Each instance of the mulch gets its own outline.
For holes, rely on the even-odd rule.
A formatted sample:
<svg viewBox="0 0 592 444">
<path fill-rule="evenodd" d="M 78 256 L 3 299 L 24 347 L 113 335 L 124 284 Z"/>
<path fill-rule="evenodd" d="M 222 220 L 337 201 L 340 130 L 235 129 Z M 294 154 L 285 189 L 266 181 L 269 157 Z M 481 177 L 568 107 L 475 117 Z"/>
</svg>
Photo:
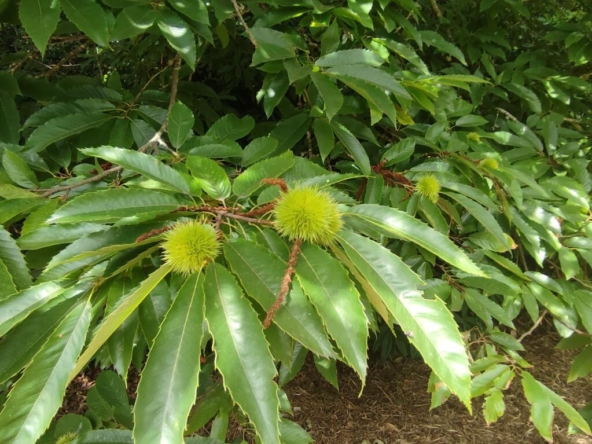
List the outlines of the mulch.
<svg viewBox="0 0 592 444">
<path fill-rule="evenodd" d="M 453 397 L 442 406 L 430 411 L 430 394 L 426 392 L 430 371 L 421 361 L 398 358 L 393 361 L 371 360 L 365 388 L 360 398 L 360 379 L 347 367 L 339 366 L 339 392 L 321 377 L 311 361 L 306 363 L 301 373 L 285 387 L 294 411 L 292 419 L 305 428 L 318 444 L 397 444 L 428 443 L 448 444 L 545 443 L 529 419 L 530 407 L 524 396 L 519 378 L 515 379 L 505 394 L 506 412 L 498 422 L 488 426 L 483 418 L 481 400 L 473 401 L 473 415 L 469 414 L 465 407 Z M 539 380 L 578 408 L 592 400 L 592 376 L 566 384 L 574 352 L 554 348 L 560 338 L 550 328 L 543 326 L 524 340 L 525 349 L 524 358 L 534 366 L 529 371 Z M 86 390 L 92 386 L 95 373 L 78 376 L 69 387 L 61 413 L 83 413 Z M 581 435 L 567 435 L 567 419 L 556 409 L 553 431 L 554 442 L 562 444 L 592 444 L 592 438 Z M 130 376 L 130 397 L 134 398 L 133 388 L 137 380 L 137 372 Z M 235 436 L 245 433 L 236 426 L 231 429 Z"/>
</svg>

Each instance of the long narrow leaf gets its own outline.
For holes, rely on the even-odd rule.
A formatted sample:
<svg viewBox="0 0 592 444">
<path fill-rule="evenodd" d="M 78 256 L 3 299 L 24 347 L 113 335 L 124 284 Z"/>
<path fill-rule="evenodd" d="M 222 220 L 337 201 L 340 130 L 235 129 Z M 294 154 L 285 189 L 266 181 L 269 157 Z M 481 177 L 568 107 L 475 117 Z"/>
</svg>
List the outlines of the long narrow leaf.
<svg viewBox="0 0 592 444">
<path fill-rule="evenodd" d="M 203 333 L 203 324 L 205 304 L 203 285 L 203 276 L 196 273 L 189 277 L 181 288 L 165 318 L 151 350 L 138 387 L 138 394 L 134 410 L 134 437 L 137 443 L 182 443 L 185 426 L 190 409 L 195 400 L 200 366 L 200 346 Z"/>
<path fill-rule="evenodd" d="M 0 427 L 3 444 L 30 444 L 35 442 L 45 430 L 61 404 L 68 381 L 68 376 L 73 367 L 83 346 L 90 323 L 91 315 L 91 304 L 87 301 L 76 306 L 65 318 L 34 358 L 12 390 L 6 403 L 0 415 Z"/>
<path fill-rule="evenodd" d="M 206 296 L 206 319 L 213 338 L 213 346 L 216 353 L 216 366 L 224 378 L 224 384 L 234 400 L 249 417 L 264 444 L 280 444 L 279 429 L 279 403 L 277 387 L 272 380 L 276 375 L 276 370 L 260 323 L 256 313 L 242 293 L 238 285 L 230 273 L 222 265 L 212 264 L 207 267 L 204 287 Z"/>
<path fill-rule="evenodd" d="M 370 204 L 363 204 L 355 207 L 346 213 L 347 221 L 356 226 L 360 225 L 362 229 L 366 227 L 376 231 L 388 237 L 394 237 L 404 240 L 413 242 L 438 256 L 447 262 L 466 272 L 479 276 L 485 275 L 466 255 L 463 251 L 452 243 L 449 238 L 438 232 L 419 220 L 402 211 L 382 206 Z"/>
<path fill-rule="evenodd" d="M 471 377 L 468 358 L 462 338 L 452 315 L 443 302 L 439 299 L 428 300 L 423 298 L 417 288 L 421 281 L 419 277 L 395 255 L 372 240 L 350 232 L 342 231 L 337 239 L 343 247 L 347 255 L 365 278 L 369 285 L 379 294 L 390 313 L 408 335 L 410 341 L 422 355 L 425 361 L 446 385 L 470 408 L 470 385 Z"/>
</svg>

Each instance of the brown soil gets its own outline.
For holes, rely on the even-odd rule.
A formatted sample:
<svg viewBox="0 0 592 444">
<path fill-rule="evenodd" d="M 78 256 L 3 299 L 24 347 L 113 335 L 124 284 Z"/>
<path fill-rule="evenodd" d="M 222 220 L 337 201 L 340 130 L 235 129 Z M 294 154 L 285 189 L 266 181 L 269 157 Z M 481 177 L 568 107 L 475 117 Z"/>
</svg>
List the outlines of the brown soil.
<svg viewBox="0 0 592 444">
<path fill-rule="evenodd" d="M 371 363 L 363 395 L 359 397 L 360 381 L 351 370 L 343 366 L 339 367 L 339 392 L 320 376 L 311 362 L 307 362 L 302 372 L 285 387 L 294 411 L 293 419 L 306 429 L 318 444 L 399 444 L 426 443 L 453 444 L 476 443 L 480 444 L 545 443 L 529 420 L 529 405 L 523 395 L 520 382 L 517 378 L 505 393 L 506 413 L 497 423 L 487 426 L 481 413 L 481 401 L 473 402 L 473 416 L 453 397 L 444 405 L 430 412 L 430 395 L 426 391 L 430 370 L 421 361 L 397 359 L 393 362 L 375 361 Z M 554 349 L 559 337 L 542 328 L 525 340 L 525 359 L 533 365 L 531 373 L 538 379 L 578 408 L 592 399 L 592 376 L 567 385 L 566 380 L 574 354 L 569 351 Z M 61 413 L 81 413 L 85 410 L 84 403 L 86 391 L 93 385 L 93 373 L 77 377 L 69 388 Z M 567 435 L 568 422 L 560 412 L 555 411 L 554 442 L 562 444 L 592 444 L 592 438 L 580 435 Z M 137 373 L 130 374 L 130 393 L 137 382 Z M 233 431 L 240 436 L 242 432 L 235 426 Z"/>
</svg>

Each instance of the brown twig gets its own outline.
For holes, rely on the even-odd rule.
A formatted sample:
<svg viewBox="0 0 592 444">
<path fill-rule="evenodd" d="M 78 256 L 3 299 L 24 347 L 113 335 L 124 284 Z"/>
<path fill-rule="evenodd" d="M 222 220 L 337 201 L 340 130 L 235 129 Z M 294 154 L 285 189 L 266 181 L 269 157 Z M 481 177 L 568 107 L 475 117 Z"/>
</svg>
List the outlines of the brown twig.
<svg viewBox="0 0 592 444">
<path fill-rule="evenodd" d="M 522 342 L 527 336 L 531 335 L 534 331 L 541 323 L 545 317 L 548 312 L 546 309 L 545 309 L 530 329 L 523 334 L 518 338 L 518 342 Z"/>
<path fill-rule="evenodd" d="M 84 43 L 79 46 L 66 55 L 54 65 L 53 64 L 52 68 L 42 75 L 42 77 L 48 78 L 52 76 L 56 72 L 66 63 L 70 60 L 78 55 L 87 49 L 89 45 L 88 43 Z"/>
<path fill-rule="evenodd" d="M 206 205 L 198 207 L 183 206 L 176 209 L 176 212 L 201 212 L 210 213 L 231 219 L 240 220 L 249 223 L 272 226 L 274 225 L 273 221 L 246 216 L 245 214 L 236 213 L 236 211 L 225 207 L 221 207 L 221 208 Z"/>
<path fill-rule="evenodd" d="M 169 61 L 165 67 L 161 69 L 151 77 L 150 78 L 142 87 L 131 102 L 127 105 L 127 110 L 131 109 L 140 99 L 142 95 L 150 84 L 161 74 L 172 65 L 174 61 Z"/>
<path fill-rule="evenodd" d="M 290 283 L 291 283 L 300 250 L 302 239 L 297 239 L 293 244 L 286 270 L 284 274 L 279 292 L 276 299 L 269 309 L 263 324 L 263 328 L 268 328 L 273 320 L 275 314 L 284 302 L 285 297 L 288 293 L 290 288 Z"/>
<path fill-rule="evenodd" d="M 263 215 L 273 210 L 278 202 L 274 201 L 273 202 L 263 205 L 260 207 L 242 214 L 244 216 L 250 217 Z"/>
<path fill-rule="evenodd" d="M 251 31 L 243 17 L 241 10 L 241 8 L 237 2 L 236 0 L 232 0 L 233 5 L 238 18 L 241 23 L 245 29 L 245 31 L 249 39 L 255 48 L 259 46 L 257 41 Z"/>
<path fill-rule="evenodd" d="M 442 12 L 437 3 L 436 0 L 430 0 L 430 5 L 431 3 L 432 8 L 436 14 L 439 19 L 442 19 L 443 15 Z"/>
<path fill-rule="evenodd" d="M 164 122 L 154 136 L 138 149 L 138 152 L 146 152 L 153 144 L 162 142 L 162 136 L 166 130 L 170 113 L 173 105 L 175 103 L 178 91 L 179 73 L 182 59 L 178 54 L 175 58 L 173 72 L 171 78 L 171 96 Z M 59 192 L 65 191 L 67 192 L 75 188 L 98 181 L 111 174 L 119 172 L 124 168 L 118 165 L 92 177 L 70 185 L 58 186 L 45 191 L 41 196 L 44 197 L 48 197 Z"/>
</svg>

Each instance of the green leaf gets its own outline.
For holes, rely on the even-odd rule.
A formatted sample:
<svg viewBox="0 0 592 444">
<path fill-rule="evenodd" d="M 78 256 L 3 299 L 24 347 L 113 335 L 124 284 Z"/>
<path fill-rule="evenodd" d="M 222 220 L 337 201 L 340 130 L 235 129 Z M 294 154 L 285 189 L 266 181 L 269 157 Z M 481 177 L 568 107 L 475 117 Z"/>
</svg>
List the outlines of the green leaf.
<svg viewBox="0 0 592 444">
<path fill-rule="evenodd" d="M 242 156 L 241 166 L 245 167 L 271 155 L 276 150 L 278 143 L 276 139 L 269 137 L 260 137 L 251 141 L 244 149 Z"/>
<path fill-rule="evenodd" d="M 266 76 L 260 91 L 256 94 L 259 101 L 263 96 L 263 106 L 265 114 L 268 118 L 272 115 L 274 110 L 282 101 L 289 88 L 289 79 L 287 73 L 281 70 L 279 73 L 275 74 L 270 73 Z"/>
<path fill-rule="evenodd" d="M 167 313 L 149 353 L 147 362 L 142 372 L 134 408 L 134 437 L 137 442 L 182 442 L 188 415 L 195 400 L 199 374 L 205 303 L 203 284 L 203 276 L 196 273 L 188 278 L 179 291 Z"/>
<path fill-rule="evenodd" d="M 504 246 L 509 250 L 511 247 L 500 225 L 490 213 L 483 207 L 471 199 L 470 199 L 460 194 L 449 192 L 445 194 L 459 203 L 490 233 Z"/>
<path fill-rule="evenodd" d="M 262 442 L 269 444 L 280 444 L 278 424 L 279 420 L 279 403 L 277 387 L 272 380 L 276 375 L 276 370 L 260 323 L 256 313 L 242 293 L 238 285 L 230 273 L 221 265 L 214 263 L 207 266 L 204 287 L 206 298 L 206 319 L 213 338 L 213 347 L 216 353 L 216 366 L 222 375 L 225 386 L 234 400 L 249 418 Z"/>
<path fill-rule="evenodd" d="M 65 318 L 41 349 L 35 356 L 11 391 L 8 399 L 0 415 L 0 428 L 3 434 L 3 440 L 6 444 L 13 443 L 34 443 L 43 433 L 60 406 L 67 387 L 69 373 L 74 366 L 84 343 L 91 319 L 91 306 L 89 302 L 84 302 L 77 305 Z"/>
<path fill-rule="evenodd" d="M 258 45 L 253 54 L 252 65 L 254 66 L 266 61 L 279 60 L 293 58 L 295 54 L 292 44 L 290 42 L 283 33 L 269 28 L 259 27 L 250 28 L 251 33 L 254 37 L 258 44 Z"/>
<path fill-rule="evenodd" d="M 510 317 L 502 307 L 489 298 L 485 296 L 478 291 L 468 287 L 465 291 L 465 300 L 469 308 L 485 322 L 490 329 L 493 325 L 491 321 L 491 317 L 495 318 L 503 324 L 513 329 L 515 328 L 513 323 Z"/>
<path fill-rule="evenodd" d="M 346 76 L 340 76 L 339 79 L 344 83 L 363 97 L 368 101 L 372 111 L 372 106 L 378 110 L 378 120 L 373 117 L 371 123 L 374 124 L 382 117 L 382 113 L 386 114 L 394 125 L 397 126 L 396 110 L 392 101 L 388 95 L 380 88 L 368 82 Z M 371 116 L 375 116 L 372 112 Z"/>
<path fill-rule="evenodd" d="M 278 125 L 274 128 L 270 134 L 270 137 L 275 138 L 278 142 L 278 149 L 282 151 L 292 149 L 302 138 L 306 133 L 309 127 L 310 122 L 309 120 L 308 113 L 301 113 L 280 121 Z"/>
<path fill-rule="evenodd" d="M 389 148 L 383 155 L 381 160 L 385 162 L 385 165 L 393 165 L 408 159 L 415 152 L 416 140 L 411 137 L 407 137 L 396 143 Z"/>
<path fill-rule="evenodd" d="M 558 253 L 561 269 L 565 276 L 565 279 L 569 280 L 576 276 L 579 272 L 580 268 L 578 260 L 574 252 L 566 247 L 562 247 Z"/>
<path fill-rule="evenodd" d="M 58 285 L 52 282 L 46 282 L 20 291 L 8 298 L 0 300 L 0 337 L 5 334 L 13 327 L 27 317 L 30 313 L 63 293 L 65 289 Z"/>
<path fill-rule="evenodd" d="M 494 390 L 494 392 L 485 397 L 485 400 L 483 406 L 483 413 L 485 421 L 489 425 L 497 421 L 504 414 L 505 410 L 505 404 L 503 394 L 501 390 Z"/>
<path fill-rule="evenodd" d="M 239 197 L 243 198 L 251 195 L 265 185 L 261 181 L 266 178 L 274 178 L 278 177 L 294 165 L 294 156 L 291 151 L 287 151 L 279 156 L 261 161 L 248 168 L 237 177 L 233 184 L 233 192 Z"/>
<path fill-rule="evenodd" d="M 525 395 L 531 406 L 531 417 L 537 429 L 545 439 L 552 441 L 552 435 L 551 430 L 553 418 L 553 406 L 557 407 L 574 425 L 578 427 L 587 434 L 591 433 L 590 426 L 575 409 L 560 396 L 538 381 L 527 371 L 522 371 L 522 382 Z"/>
<path fill-rule="evenodd" d="M 34 356 L 41 348 L 49 336 L 58 326 L 63 321 L 64 317 L 73 305 L 75 298 L 71 298 L 59 303 L 48 309 L 44 307 L 39 308 L 28 317 L 26 322 L 22 322 L 5 335 L 2 343 L 0 347 L 0 383 L 4 382 L 15 375 L 24 367 L 29 363 Z M 82 292 L 78 288 L 77 293 Z"/>
<path fill-rule="evenodd" d="M 98 3 L 93 0 L 59 0 L 63 10 L 67 17 L 72 23 L 92 40 L 100 46 L 108 46 L 109 36 L 106 13 Z"/>
<path fill-rule="evenodd" d="M 423 281 L 400 259 L 389 251 L 372 240 L 350 232 L 343 231 L 339 233 L 338 241 L 342 246 L 346 254 L 369 284 L 381 298 L 391 315 L 406 333 L 410 342 L 415 346 L 429 366 L 448 387 L 470 410 L 470 381 L 471 377 L 466 350 L 456 322 L 444 303 L 439 299 L 428 300 L 423 298 L 417 288 Z"/>
<path fill-rule="evenodd" d="M 18 155 L 7 149 L 5 149 L 2 158 L 2 164 L 11 180 L 15 183 L 25 188 L 34 188 L 38 187 L 39 183 L 34 173 L 24 161 Z"/>
<path fill-rule="evenodd" d="M 17 292 L 17 290 L 11 275 L 8 270 L 5 264 L 0 259 L 0 294 L 2 297 L 9 296 Z"/>
<path fill-rule="evenodd" d="M 102 147 L 80 149 L 81 152 L 87 155 L 102 158 L 113 164 L 122 166 L 124 168 L 139 173 L 146 177 L 162 183 L 169 186 L 174 190 L 185 194 L 189 194 L 189 187 L 187 183 L 180 173 L 152 156 L 141 152 L 107 146 L 100 146 Z"/>
<path fill-rule="evenodd" d="M 460 127 L 472 127 L 481 126 L 486 124 L 490 121 L 480 116 L 474 115 L 466 115 L 461 117 L 455 122 L 455 126 Z M 502 401 L 503 403 L 503 396 Z"/>
<path fill-rule="evenodd" d="M 171 271 L 170 265 L 163 265 L 152 273 L 149 277 L 142 282 L 139 287 L 128 296 L 101 322 L 88 345 L 78 360 L 74 369 L 70 375 L 70 380 L 74 378 L 85 366 L 112 334 L 131 314 L 164 277 Z"/>
<path fill-rule="evenodd" d="M 109 226 L 93 223 L 82 223 L 80 224 L 69 224 L 41 227 L 20 237 L 17 242 L 19 247 L 25 250 L 36 250 L 55 245 L 68 244 L 84 236 L 94 232 L 106 230 Z"/>
<path fill-rule="evenodd" d="M 47 222 L 61 224 L 83 222 L 115 222 L 122 218 L 127 217 L 154 214 L 165 214 L 174 210 L 179 206 L 179 202 L 171 195 L 151 190 L 137 189 L 114 188 L 85 194 L 75 198 L 60 208 L 49 218 Z"/>
<path fill-rule="evenodd" d="M 438 256 L 447 262 L 468 273 L 478 276 L 486 275 L 467 257 L 465 253 L 450 241 L 447 237 L 431 228 L 426 224 L 404 212 L 395 209 L 377 205 L 363 204 L 351 209 L 343 215 L 355 225 L 360 224 L 365 227 L 375 230 L 388 237 L 393 237 L 413 242 Z"/>
<path fill-rule="evenodd" d="M 328 69 L 326 72 L 339 78 L 350 78 L 360 80 L 372 84 L 380 89 L 392 92 L 397 97 L 402 99 L 411 100 L 412 98 L 405 88 L 391 75 L 386 72 L 379 69 L 364 65 L 340 65 Z"/>
<path fill-rule="evenodd" d="M 369 15 L 372 9 L 374 1 L 372 0 L 348 0 L 348 9 L 352 12 L 357 15 L 357 19 L 361 24 L 367 28 L 373 29 L 373 23 L 372 19 Z"/>
<path fill-rule="evenodd" d="M 513 93 L 522 99 L 526 101 L 530 108 L 534 113 L 540 114 L 542 111 L 542 106 L 540 101 L 537 95 L 530 89 L 518 84 L 514 83 L 507 82 L 503 84 L 504 88 Z"/>
<path fill-rule="evenodd" d="M 323 250 L 313 245 L 305 244 L 301 248 L 296 267 L 296 275 L 305 292 L 317 309 L 329 333 L 343 354 L 345 360 L 358 374 L 364 384 L 367 368 L 367 355 L 368 323 L 360 297 L 353 283 L 349 278 L 347 272 L 338 261 Z"/>
<path fill-rule="evenodd" d="M 583 290 L 578 290 L 574 292 L 575 304 L 577 311 L 582 323 L 588 332 L 592 332 L 592 292 L 587 291 Z"/>
<path fill-rule="evenodd" d="M 316 66 L 324 68 L 340 65 L 349 65 L 362 64 L 374 67 L 378 67 L 385 63 L 384 59 L 372 51 L 365 49 L 347 49 L 326 54 L 318 59 L 315 63 Z"/>
<path fill-rule="evenodd" d="M 153 25 L 156 20 L 156 11 L 149 5 L 138 5 L 125 8 L 119 13 L 115 21 L 111 35 L 111 41 L 119 41 L 133 37 L 146 31 Z"/>
<path fill-rule="evenodd" d="M 43 57 L 45 52 L 46 47 L 50 37 L 56 29 L 60 16 L 60 10 L 58 2 L 48 1 L 22 0 L 19 6 L 19 18 L 26 32 L 31 38 Z"/>
<path fill-rule="evenodd" d="M 82 440 L 80 444 L 133 444 L 134 442 L 132 432 L 128 430 L 105 429 L 103 430 L 94 430 L 87 433 Z"/>
<path fill-rule="evenodd" d="M 206 6 L 202 0 L 173 0 L 169 2 L 177 11 L 195 21 L 206 25 L 210 24 L 209 20 L 208 11 Z"/>
<path fill-rule="evenodd" d="M 329 122 L 338 112 L 343 104 L 343 95 L 337 86 L 325 74 L 319 73 L 311 73 L 311 78 L 318 90 L 325 104 L 325 111 Z"/>
<path fill-rule="evenodd" d="M 2 261 L 12 277 L 17 289 L 21 289 L 29 287 L 32 283 L 31 275 L 22 253 L 18 247 L 16 242 L 6 230 L 0 225 L 0 261 Z"/>
<path fill-rule="evenodd" d="M 20 117 L 14 99 L 8 94 L 4 92 L 0 92 L 0 142 L 3 142 L 13 144 L 18 144 L 20 138 L 19 134 L 20 122 Z"/>
<path fill-rule="evenodd" d="M 466 66 L 467 64 L 463 54 L 461 50 L 453 44 L 445 40 L 441 35 L 436 32 L 432 31 L 420 31 L 422 40 L 429 46 L 433 46 L 441 51 L 446 53 L 459 60 L 462 64 Z"/>
<path fill-rule="evenodd" d="M 223 168 L 214 161 L 205 157 L 193 156 L 188 156 L 186 164 L 193 176 L 205 192 L 213 198 L 219 200 L 225 200 L 231 193 L 231 185 L 227 175 Z"/>
<path fill-rule="evenodd" d="M 223 140 L 232 140 L 232 141 L 240 139 L 248 135 L 252 131 L 255 126 L 255 121 L 251 116 L 247 116 L 240 118 L 233 114 L 227 114 L 215 122 L 207 131 L 206 136 L 212 137 Z"/>
<path fill-rule="evenodd" d="M 282 280 L 287 264 L 269 251 L 255 242 L 237 241 L 224 244 L 225 257 L 233 271 L 250 297 L 258 302 L 265 311 L 269 310 L 279 293 Z M 335 357 L 332 345 L 328 339 L 321 320 L 314 307 L 306 297 L 299 286 L 293 286 L 291 292 L 287 295 L 284 303 L 275 314 L 273 321 L 279 328 L 316 354 L 325 357 Z"/>
<path fill-rule="evenodd" d="M 592 371 L 592 346 L 587 346 L 575 357 L 572 363 L 568 377 L 567 382 L 571 382 L 579 378 L 587 377 Z"/>
<path fill-rule="evenodd" d="M 187 106 L 180 102 L 176 102 L 172 107 L 169 115 L 167 129 L 167 133 L 173 147 L 177 149 L 181 147 L 190 134 L 194 123 L 194 118 L 193 113 Z"/>
<path fill-rule="evenodd" d="M 77 114 L 54 118 L 34 130 L 28 138 L 27 144 L 33 151 L 40 152 L 50 145 L 54 143 L 85 131 L 89 129 L 98 127 L 115 117 L 101 113 L 91 113 L 89 114 Z"/>
<path fill-rule="evenodd" d="M 194 34 L 188 24 L 175 13 L 167 8 L 162 8 L 157 10 L 157 24 L 163 35 L 169 43 L 181 56 L 186 62 L 192 70 L 195 68 L 197 57 L 196 43 Z"/>
<path fill-rule="evenodd" d="M 319 152 L 321 156 L 323 163 L 327 157 L 333 149 L 335 144 L 335 140 L 333 131 L 331 126 L 327 120 L 320 118 L 314 119 L 313 128 L 314 134 L 319 148 Z"/>
<path fill-rule="evenodd" d="M 331 122 L 331 126 L 335 134 L 351 155 L 362 173 L 365 175 L 371 175 L 371 170 L 370 161 L 367 152 L 356 137 L 351 133 L 349 129 L 337 121 Z"/>
</svg>

